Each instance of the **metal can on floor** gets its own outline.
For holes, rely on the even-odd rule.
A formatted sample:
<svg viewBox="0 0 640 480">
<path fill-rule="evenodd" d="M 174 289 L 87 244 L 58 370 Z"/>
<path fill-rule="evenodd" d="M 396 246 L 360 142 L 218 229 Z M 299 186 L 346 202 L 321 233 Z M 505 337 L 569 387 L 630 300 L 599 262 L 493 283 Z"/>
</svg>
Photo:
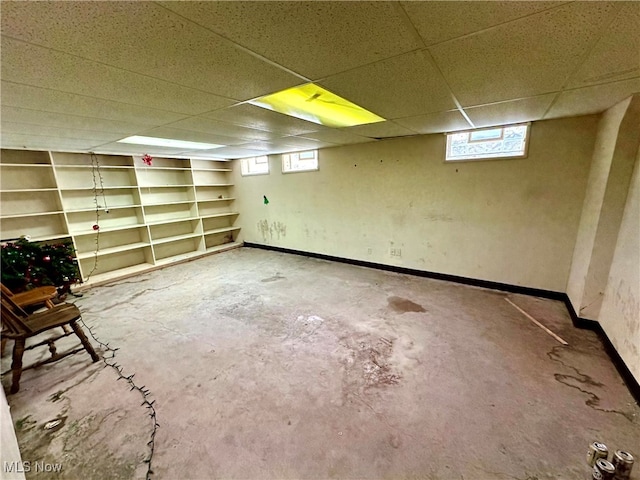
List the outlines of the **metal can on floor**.
<svg viewBox="0 0 640 480">
<path fill-rule="evenodd" d="M 634 456 L 628 452 L 620 450 L 617 450 L 614 454 L 612 459 L 612 463 L 615 468 L 615 480 L 629 480 L 631 472 L 634 462 Z"/>
<path fill-rule="evenodd" d="M 586 458 L 587 458 L 587 463 L 592 467 L 594 466 L 596 461 L 600 458 L 607 459 L 608 455 L 608 449 L 606 445 L 600 442 L 592 442 L 589 446 Z"/>
<path fill-rule="evenodd" d="M 613 480 L 615 473 L 615 468 L 613 464 L 603 458 L 600 458 L 596 460 L 593 468 L 592 477 L 593 480 Z"/>
</svg>

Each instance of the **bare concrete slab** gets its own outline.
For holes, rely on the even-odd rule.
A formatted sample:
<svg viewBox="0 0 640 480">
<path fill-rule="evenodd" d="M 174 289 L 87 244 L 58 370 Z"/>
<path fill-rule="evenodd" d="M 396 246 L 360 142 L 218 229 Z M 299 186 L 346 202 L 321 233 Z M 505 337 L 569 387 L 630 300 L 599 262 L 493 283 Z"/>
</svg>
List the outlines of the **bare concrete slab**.
<svg viewBox="0 0 640 480">
<path fill-rule="evenodd" d="M 151 465 L 156 479 L 324 479 L 328 478 L 391 479 L 588 479 L 585 456 L 589 443 L 596 440 L 640 455 L 640 412 L 593 332 L 575 329 L 562 303 L 278 253 L 243 248 L 90 290 L 76 302 L 97 338 L 118 349 L 115 358 L 126 376 L 134 373 L 136 383 L 149 389 L 159 423 Z M 152 422 L 137 390 L 132 391 L 113 369 L 92 363 L 83 353 L 23 374 L 21 392 L 8 397 L 24 460 L 62 463 L 62 473 L 27 473 L 27 478 L 145 478 Z M 506 297 L 568 342 L 564 347 L 507 302 Z M 66 416 L 65 424 L 52 434 L 41 430 L 46 420 Z M 3 372 L 11 361 L 7 356 L 2 360 Z M 631 478 L 640 478 L 637 466 Z"/>
</svg>

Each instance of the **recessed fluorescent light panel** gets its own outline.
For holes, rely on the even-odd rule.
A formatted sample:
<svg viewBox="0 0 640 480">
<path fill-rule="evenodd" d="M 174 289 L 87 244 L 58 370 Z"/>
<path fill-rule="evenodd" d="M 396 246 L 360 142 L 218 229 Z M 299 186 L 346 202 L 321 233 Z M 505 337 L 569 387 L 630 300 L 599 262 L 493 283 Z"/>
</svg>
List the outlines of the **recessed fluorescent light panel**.
<svg viewBox="0 0 640 480">
<path fill-rule="evenodd" d="M 301 86 L 295 87 L 265 96 L 249 102 L 254 105 L 315 123 L 331 127 L 345 127 L 380 122 L 385 119 L 325 89 L 314 84 L 308 84 Z"/>
<path fill-rule="evenodd" d="M 118 141 L 118 143 L 124 143 L 173 148 L 187 150 L 201 150 L 218 148 L 224 146 L 224 145 L 195 142 L 163 138 L 142 136 L 136 136 L 131 136 Z"/>
</svg>

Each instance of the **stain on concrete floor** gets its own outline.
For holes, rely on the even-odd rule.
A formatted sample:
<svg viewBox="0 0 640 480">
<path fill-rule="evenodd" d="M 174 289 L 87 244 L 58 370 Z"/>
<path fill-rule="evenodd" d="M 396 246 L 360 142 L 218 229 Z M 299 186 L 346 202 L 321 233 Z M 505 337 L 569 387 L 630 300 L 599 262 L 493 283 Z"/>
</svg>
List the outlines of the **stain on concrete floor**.
<svg viewBox="0 0 640 480">
<path fill-rule="evenodd" d="M 390 308 L 397 312 L 401 313 L 416 312 L 424 312 L 426 311 L 423 306 L 420 305 L 405 298 L 394 296 L 392 296 L 387 299 Z"/>
</svg>

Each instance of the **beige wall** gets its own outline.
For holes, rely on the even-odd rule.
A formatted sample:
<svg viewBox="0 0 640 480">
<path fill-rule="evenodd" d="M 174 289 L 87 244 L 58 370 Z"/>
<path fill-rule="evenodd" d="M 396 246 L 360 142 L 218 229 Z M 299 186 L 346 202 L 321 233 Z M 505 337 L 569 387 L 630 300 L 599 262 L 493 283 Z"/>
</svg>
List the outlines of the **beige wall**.
<svg viewBox="0 0 640 480">
<path fill-rule="evenodd" d="M 636 379 L 640 382 L 640 152 L 636 158 L 632 181 L 627 200 L 610 270 L 600 313 L 599 320 L 608 337 Z"/>
<path fill-rule="evenodd" d="M 600 294 L 593 298 L 585 298 L 585 287 L 595 241 L 600 215 L 602 208 L 611 165 L 621 123 L 630 101 L 628 99 L 603 112 L 598 125 L 598 131 L 591 163 L 587 188 L 582 211 L 576 244 L 573 254 L 572 264 L 566 291 L 578 315 L 586 315 L 584 310 L 600 302 Z"/>
<path fill-rule="evenodd" d="M 563 292 L 566 287 L 583 201 L 596 132 L 597 116 L 533 122 L 528 159 L 500 160 L 444 164 L 445 135 L 430 135 L 388 140 L 320 150 L 320 171 L 304 173 L 281 174 L 280 156 L 270 156 L 271 175 L 241 178 L 238 164 L 234 167 L 236 203 L 244 241 L 404 267 Z M 401 248 L 401 257 L 390 255 L 390 248 Z M 263 195 L 271 202 L 263 205 Z"/>
</svg>

